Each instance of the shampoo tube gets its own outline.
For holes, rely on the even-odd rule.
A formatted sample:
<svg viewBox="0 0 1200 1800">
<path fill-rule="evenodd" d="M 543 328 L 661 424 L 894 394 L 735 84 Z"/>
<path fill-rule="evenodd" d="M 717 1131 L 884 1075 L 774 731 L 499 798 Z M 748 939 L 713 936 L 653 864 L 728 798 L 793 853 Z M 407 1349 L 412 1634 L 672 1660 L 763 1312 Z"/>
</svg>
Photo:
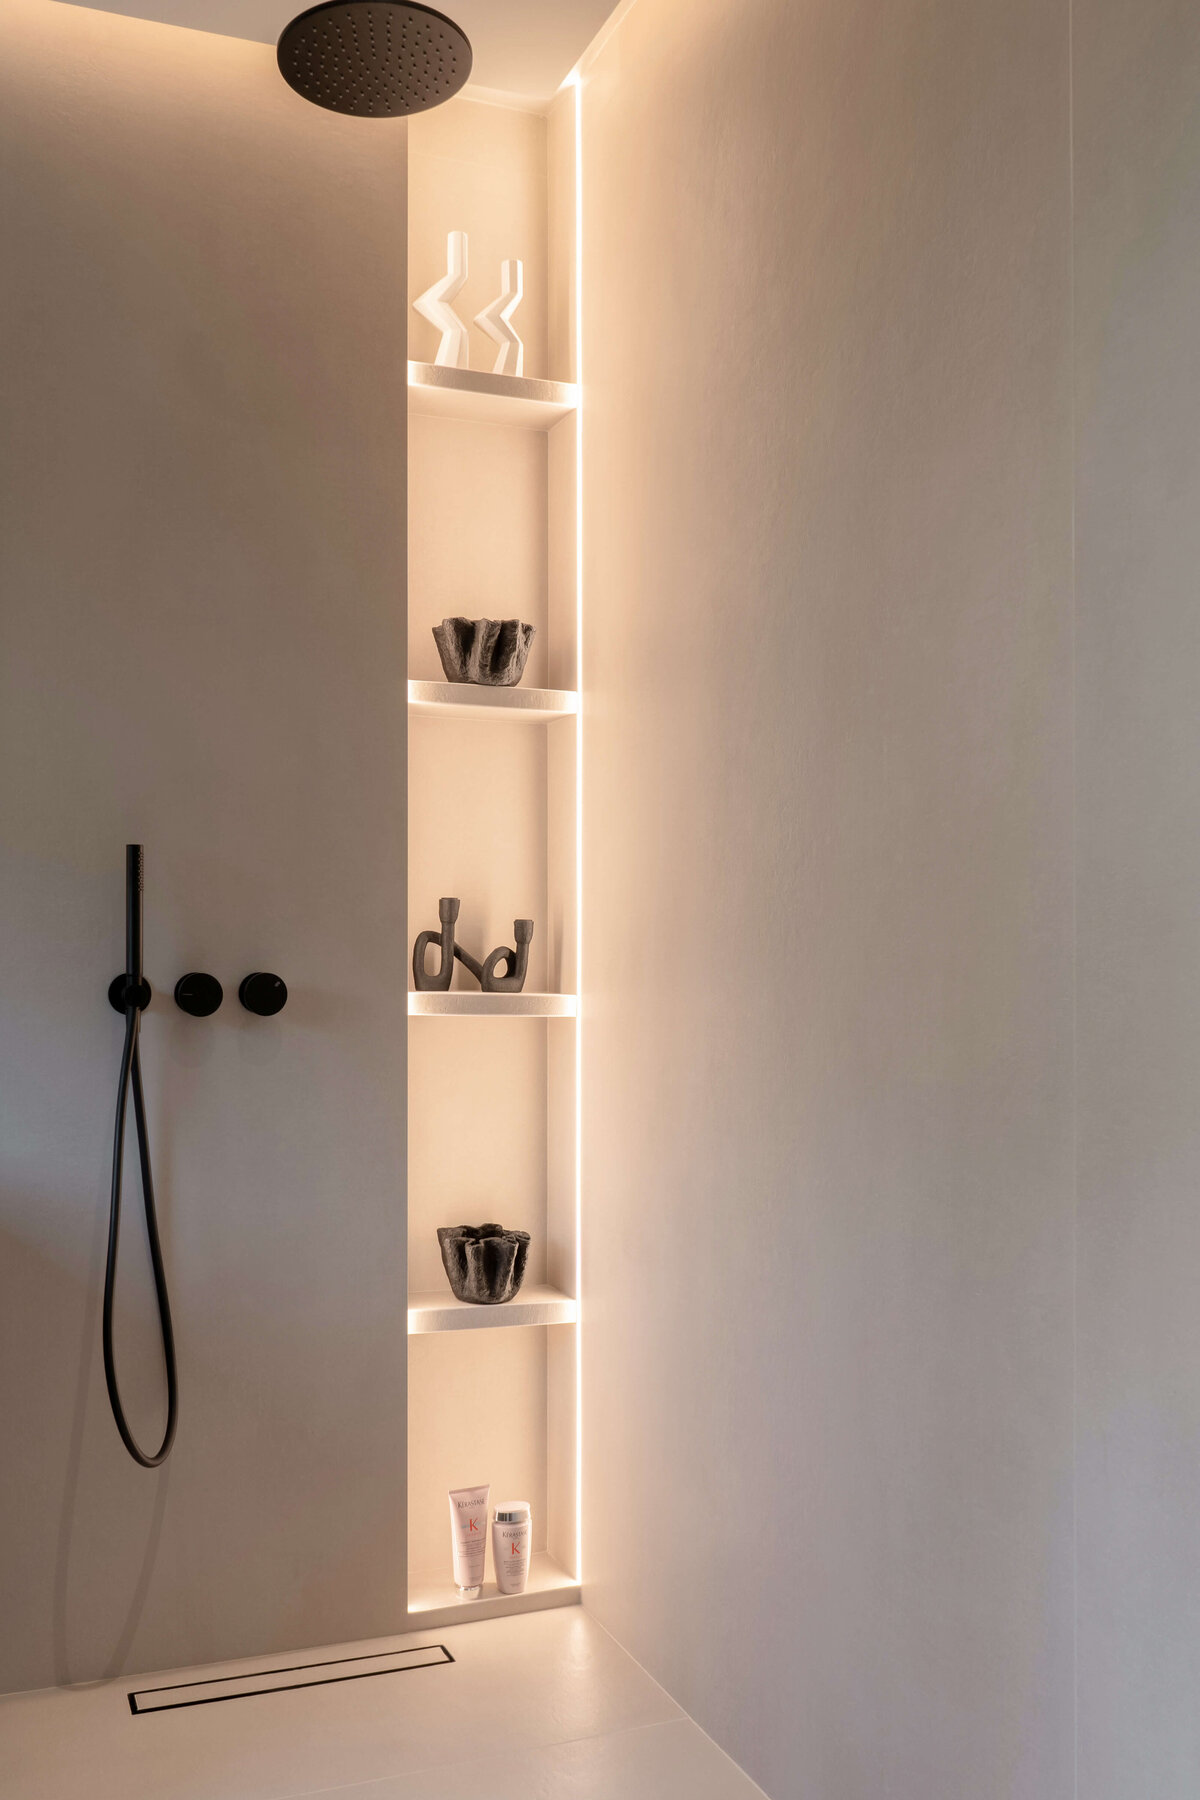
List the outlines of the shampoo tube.
<svg viewBox="0 0 1200 1800">
<path fill-rule="evenodd" d="M 477 1599 L 480 1595 L 483 1583 L 486 1547 L 486 1530 L 490 1484 L 459 1490 L 449 1492 L 454 1579 L 461 1599 Z"/>
</svg>

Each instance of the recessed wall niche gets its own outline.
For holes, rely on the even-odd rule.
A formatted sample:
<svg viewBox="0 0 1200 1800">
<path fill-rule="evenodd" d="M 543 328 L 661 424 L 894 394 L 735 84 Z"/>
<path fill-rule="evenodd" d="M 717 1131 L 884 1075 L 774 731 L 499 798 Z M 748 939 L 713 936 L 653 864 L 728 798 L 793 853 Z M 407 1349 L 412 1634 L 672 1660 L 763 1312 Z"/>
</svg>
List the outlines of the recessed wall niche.
<svg viewBox="0 0 1200 1800">
<path fill-rule="evenodd" d="M 460 897 L 456 938 L 477 957 L 512 941 L 515 918 L 535 920 L 527 978 L 521 996 L 486 993 L 457 965 L 450 993 L 409 996 L 409 1616 L 429 1626 L 578 1599 L 578 1176 L 576 1152 L 579 790 L 576 509 L 577 401 L 568 305 L 574 247 L 573 172 L 558 165 L 573 143 L 573 92 L 564 92 L 548 116 L 462 97 L 411 121 L 409 141 L 409 941 L 437 927 L 440 896 Z M 489 1555 L 482 1598 L 459 1603 L 452 1579 L 447 1491 L 490 1482 L 492 1502 L 522 1498 L 532 1503 L 534 1560 L 524 1595 L 499 1596 Z M 468 323 L 499 293 L 503 260 L 521 259 L 525 291 L 513 322 L 525 345 L 523 378 L 492 377 L 496 346 L 471 322 L 469 369 L 433 368 L 439 334 L 410 304 L 444 272 L 449 232 L 467 233 L 469 272 L 454 309 Z M 437 1227 L 491 1220 L 531 1233 L 528 1269 L 518 1296 L 502 1306 L 472 1306 L 453 1297 L 438 1255 Z M 519 686 L 489 690 L 447 683 L 431 631 L 448 616 L 521 618 L 537 630 Z"/>
</svg>

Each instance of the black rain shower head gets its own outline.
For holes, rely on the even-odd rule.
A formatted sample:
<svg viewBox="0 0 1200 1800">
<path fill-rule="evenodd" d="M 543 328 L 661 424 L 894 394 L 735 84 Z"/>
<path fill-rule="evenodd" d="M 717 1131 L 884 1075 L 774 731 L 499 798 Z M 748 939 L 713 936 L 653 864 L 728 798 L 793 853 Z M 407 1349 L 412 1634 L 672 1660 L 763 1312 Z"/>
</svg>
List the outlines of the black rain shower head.
<svg viewBox="0 0 1200 1800">
<path fill-rule="evenodd" d="M 460 28 L 440 13 L 413 0 L 328 0 L 299 15 L 284 28 L 277 46 L 278 67 L 289 85 L 305 99 L 331 110 L 364 117 L 393 117 L 420 113 L 449 99 L 467 82 L 472 66 L 471 44 Z"/>
</svg>

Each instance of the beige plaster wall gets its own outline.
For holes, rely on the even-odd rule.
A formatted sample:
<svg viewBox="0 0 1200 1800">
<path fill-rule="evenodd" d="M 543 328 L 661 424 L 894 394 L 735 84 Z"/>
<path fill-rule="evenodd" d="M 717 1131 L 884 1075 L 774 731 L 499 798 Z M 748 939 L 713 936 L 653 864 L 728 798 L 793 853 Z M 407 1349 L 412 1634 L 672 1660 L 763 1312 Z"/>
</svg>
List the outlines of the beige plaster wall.
<svg viewBox="0 0 1200 1800">
<path fill-rule="evenodd" d="M 0 1689 L 387 1632 L 404 1623 L 405 349 L 405 130 L 321 114 L 285 89 L 269 48 L 35 0 L 8 0 L 0 12 L 0 594 L 0 929 L 8 949 L 0 1021 L 0 1398 L 6 1475 L 0 1483 Z M 123 957 L 123 845 L 146 842 L 146 968 L 157 994 L 143 1026 L 150 1121 L 180 1359 L 181 1427 L 171 1461 L 152 1475 L 128 1460 L 109 1416 L 100 1361 L 99 1304 L 120 1029 L 104 994 Z M 137 1428 L 149 1438 L 160 1415 L 160 1364 L 133 1186 L 124 1231 L 118 1357 Z M 282 973 L 292 997 L 277 1021 L 253 1020 L 235 1001 L 239 977 L 257 967 Z M 227 1000 L 211 1021 L 187 1019 L 169 998 L 176 977 L 192 967 L 218 974 Z"/>
<path fill-rule="evenodd" d="M 1071 1791 L 1071 519 L 1069 245 L 1074 228 L 1079 643 L 1079 1791 L 1191 1797 L 1198 1762 L 1193 1673 L 1193 390 L 1200 43 L 1187 6 L 1075 0 L 1072 146 L 1065 9 L 639 2 L 585 71 L 587 1493 L 589 1603 L 776 1799 L 810 1792 L 1059 1797 Z M 413 128 L 414 257 L 405 277 L 404 135 L 308 110 L 277 84 L 269 50 L 34 0 L 9 0 L 0 23 L 3 911 L 11 958 L 0 1008 L 0 1409 L 19 1470 L 0 1491 L 3 1687 L 393 1629 L 403 1612 L 404 300 L 438 273 L 445 229 L 471 231 L 473 312 L 491 296 L 501 255 L 525 256 L 530 373 L 572 374 L 570 97 L 537 116 L 462 100 Z M 97 1315 L 116 1039 L 101 990 L 120 959 L 121 844 L 147 842 L 147 1084 L 179 1338 L 184 1400 L 179 1450 L 161 1476 L 125 1460 L 108 1419 Z M 413 673 L 436 675 L 428 628 L 445 611 L 512 607 L 544 626 L 531 679 L 569 680 L 549 494 L 574 484 L 571 442 L 414 420 Z M 414 914 L 448 885 L 477 894 L 479 940 L 500 941 L 510 913 L 549 904 L 545 745 L 424 734 Z M 530 1025 L 501 1047 L 489 1026 L 434 1039 L 418 1101 L 468 1085 L 478 1101 L 471 1129 L 447 1140 L 433 1106 L 414 1108 L 416 1285 L 435 1285 L 430 1227 L 453 1204 L 491 1192 L 502 1211 L 545 1214 L 546 1033 Z M 546 1347 L 538 1333 L 497 1334 L 485 1375 L 513 1404 L 480 1423 L 478 1345 L 416 1344 L 413 1482 L 431 1559 L 442 1533 L 440 1495 L 470 1444 L 464 1478 L 549 1487 Z M 125 1234 L 121 1368 L 148 1434 L 161 1402 L 139 1235 Z M 293 988 L 279 1022 L 255 1023 L 235 1007 L 239 975 L 278 966 Z M 210 967 L 228 1003 L 207 1025 L 183 1019 L 165 997 L 178 973 Z"/>
<path fill-rule="evenodd" d="M 1200 626 L 1200 15 L 1184 0 L 1075 0 L 1079 805 L 1079 1615 L 1080 1791 L 1095 1800 L 1186 1800 L 1200 1790 L 1200 1719 L 1196 1704 L 1199 1652 L 1200 1330 L 1198 1326 L 1200 1070 L 1200 708 L 1197 704 Z"/>
<path fill-rule="evenodd" d="M 1068 41 L 1066 7 L 873 0 L 868 4 L 638 0 L 583 75 L 584 731 L 585 1600 L 770 1795 L 1065 1800 L 1072 1790 L 1072 984 L 1071 439 Z"/>
</svg>

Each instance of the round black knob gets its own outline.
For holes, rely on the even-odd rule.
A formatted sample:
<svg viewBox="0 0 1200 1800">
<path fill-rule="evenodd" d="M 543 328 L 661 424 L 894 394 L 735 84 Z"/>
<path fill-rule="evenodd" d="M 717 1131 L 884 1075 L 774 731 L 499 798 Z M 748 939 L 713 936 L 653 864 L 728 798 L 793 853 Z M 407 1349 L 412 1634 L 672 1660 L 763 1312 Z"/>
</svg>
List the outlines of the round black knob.
<svg viewBox="0 0 1200 1800">
<path fill-rule="evenodd" d="M 197 1017 L 208 1017 L 217 1011 L 223 1001 L 223 988 L 218 979 L 209 974 L 201 972 L 189 972 L 178 980 L 174 989 L 174 998 L 177 1005 L 188 1014 Z"/>
<path fill-rule="evenodd" d="M 268 1017 L 279 1013 L 286 1004 L 288 996 L 287 987 L 281 978 L 271 973 L 255 972 L 245 977 L 239 985 L 238 996 L 243 1007 L 258 1015 Z"/>
</svg>

